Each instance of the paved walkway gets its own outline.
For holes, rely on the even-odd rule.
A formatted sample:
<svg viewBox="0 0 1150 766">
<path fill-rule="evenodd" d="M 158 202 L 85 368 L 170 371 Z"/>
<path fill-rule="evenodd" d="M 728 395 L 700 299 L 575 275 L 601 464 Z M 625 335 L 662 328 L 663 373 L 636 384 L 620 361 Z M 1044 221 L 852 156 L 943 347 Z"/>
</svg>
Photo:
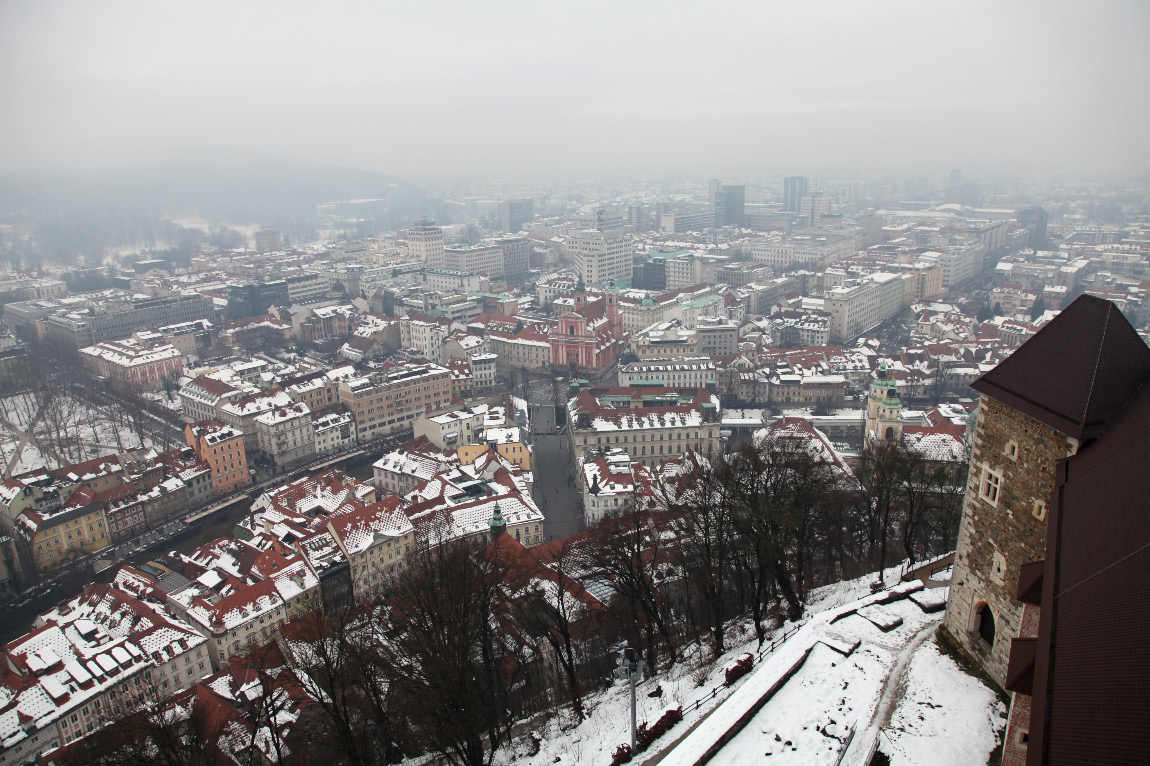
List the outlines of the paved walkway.
<svg viewBox="0 0 1150 766">
<path fill-rule="evenodd" d="M 30 442 L 35 442 L 34 435 L 35 429 L 41 419 L 45 405 L 41 405 L 31 421 L 27 431 L 22 430 L 9 420 L 4 412 L 0 409 L 0 422 L 11 432 L 19 435 L 14 453 L 4 468 L 4 478 L 10 477 L 15 467 L 19 462 L 23 452 Z M 36 442 L 38 449 L 40 444 Z"/>
</svg>

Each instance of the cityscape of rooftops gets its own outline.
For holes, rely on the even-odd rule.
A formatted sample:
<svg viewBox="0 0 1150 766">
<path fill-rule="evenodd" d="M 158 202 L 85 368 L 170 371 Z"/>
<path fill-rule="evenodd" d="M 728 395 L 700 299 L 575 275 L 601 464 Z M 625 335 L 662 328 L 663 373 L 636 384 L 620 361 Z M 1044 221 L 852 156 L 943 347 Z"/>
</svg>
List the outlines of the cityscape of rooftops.
<svg viewBox="0 0 1150 766">
<path fill-rule="evenodd" d="M 0 8 L 0 532 L 0 766 L 619 766 L 1144 764 L 1150 744 L 1150 502 L 1150 46 L 1150 6 L 1139 0 L 1029 3 L 811 2 L 429 4 L 13 0 Z"/>
</svg>

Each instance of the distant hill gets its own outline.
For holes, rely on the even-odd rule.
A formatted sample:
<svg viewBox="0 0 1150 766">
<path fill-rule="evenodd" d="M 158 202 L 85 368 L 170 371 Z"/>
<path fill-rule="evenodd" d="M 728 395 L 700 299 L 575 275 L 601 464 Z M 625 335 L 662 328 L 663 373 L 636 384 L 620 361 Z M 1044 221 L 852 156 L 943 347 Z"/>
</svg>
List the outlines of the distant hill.
<svg viewBox="0 0 1150 766">
<path fill-rule="evenodd" d="M 11 261 L 72 263 L 80 254 L 89 259 L 100 257 L 106 248 L 196 246 L 196 236 L 172 221 L 202 219 L 219 228 L 261 226 L 279 229 L 298 241 L 307 238 L 318 222 L 316 205 L 327 202 L 367 198 L 380 201 L 370 205 L 370 220 L 356 224 L 355 233 L 361 235 L 403 227 L 424 213 L 435 214 L 442 203 L 429 201 L 419 186 L 383 173 L 235 152 L 196 149 L 180 151 L 172 161 L 112 171 L 78 172 L 42 172 L 0 175 L 0 222 L 12 225 L 14 233 L 0 241 L 3 257 Z"/>
</svg>

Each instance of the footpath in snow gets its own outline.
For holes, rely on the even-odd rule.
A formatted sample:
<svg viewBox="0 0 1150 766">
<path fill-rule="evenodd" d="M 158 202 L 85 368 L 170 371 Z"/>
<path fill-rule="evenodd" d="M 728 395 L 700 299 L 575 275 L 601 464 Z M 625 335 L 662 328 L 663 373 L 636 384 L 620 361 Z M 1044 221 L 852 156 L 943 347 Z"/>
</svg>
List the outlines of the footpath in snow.
<svg viewBox="0 0 1150 766">
<path fill-rule="evenodd" d="M 939 652 L 933 638 L 941 612 L 924 610 L 917 600 L 933 608 L 932 599 L 906 598 L 924 587 L 916 581 L 816 614 L 784 647 L 767 658 L 738 690 L 708 716 L 706 721 L 657 760 L 661 766 L 699 766 L 707 762 L 727 764 L 840 764 L 865 764 L 875 740 L 899 763 L 983 764 L 995 746 L 1004 713 L 994 693 Z"/>
</svg>

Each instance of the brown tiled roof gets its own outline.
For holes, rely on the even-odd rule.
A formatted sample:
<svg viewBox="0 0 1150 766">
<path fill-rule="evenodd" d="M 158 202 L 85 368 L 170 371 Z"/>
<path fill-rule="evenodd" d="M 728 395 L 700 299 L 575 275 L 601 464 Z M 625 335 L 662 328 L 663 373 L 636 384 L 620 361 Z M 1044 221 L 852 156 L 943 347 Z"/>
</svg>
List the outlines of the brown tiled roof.
<svg viewBox="0 0 1150 766">
<path fill-rule="evenodd" d="M 1120 411 L 1143 379 L 1150 374 L 1150 350 L 1113 303 L 1084 294 L 999 365 L 973 383 L 972 387 L 1070 436 L 1080 439 L 1096 437 L 1105 429 L 1108 421 Z"/>
<path fill-rule="evenodd" d="M 221 396 L 237 389 L 229 384 L 206 375 L 199 375 L 190 383 L 208 393 L 217 396 Z"/>
</svg>

